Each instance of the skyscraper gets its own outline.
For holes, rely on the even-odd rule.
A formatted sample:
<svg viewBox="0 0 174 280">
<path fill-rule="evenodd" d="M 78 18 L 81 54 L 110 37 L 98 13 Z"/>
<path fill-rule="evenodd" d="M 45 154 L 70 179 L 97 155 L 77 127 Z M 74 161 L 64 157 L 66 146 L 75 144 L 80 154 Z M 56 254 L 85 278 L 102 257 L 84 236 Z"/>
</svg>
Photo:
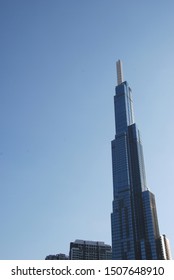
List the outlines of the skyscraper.
<svg viewBox="0 0 174 280">
<path fill-rule="evenodd" d="M 160 259 L 163 254 L 159 254 L 158 245 L 160 236 L 154 194 L 150 192 L 147 186 L 146 181 L 144 162 L 142 144 L 139 131 L 134 121 L 133 106 L 131 90 L 127 82 L 123 80 L 122 64 L 120 60 L 117 63 L 117 85 L 115 89 L 114 103 L 115 115 L 115 131 L 116 129 L 115 139 L 111 142 L 112 150 L 113 189 L 113 210 L 111 215 L 112 235 L 112 257 L 119 260 L 130 259 L 134 260 L 139 259 Z"/>
</svg>

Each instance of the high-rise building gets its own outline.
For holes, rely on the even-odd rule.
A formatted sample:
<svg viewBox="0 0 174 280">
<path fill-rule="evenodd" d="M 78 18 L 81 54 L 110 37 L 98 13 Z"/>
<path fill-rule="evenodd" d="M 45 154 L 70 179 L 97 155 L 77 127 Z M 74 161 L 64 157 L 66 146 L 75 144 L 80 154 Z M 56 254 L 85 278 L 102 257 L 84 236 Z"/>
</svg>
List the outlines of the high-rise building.
<svg viewBox="0 0 174 280">
<path fill-rule="evenodd" d="M 169 241 L 166 237 L 165 235 L 160 235 L 160 236 L 157 241 L 158 247 L 157 246 L 158 250 L 159 259 L 164 260 L 171 260 L 172 258 L 170 247 Z"/>
<path fill-rule="evenodd" d="M 112 159 L 113 181 L 113 210 L 111 215 L 112 235 L 112 259 L 123 260 L 130 259 L 134 260 L 139 259 L 149 259 L 151 260 L 160 259 L 159 252 L 157 247 L 160 234 L 159 231 L 156 207 L 154 194 L 147 188 L 142 145 L 140 133 L 134 120 L 132 96 L 131 89 L 126 81 L 123 80 L 122 64 L 120 60 L 117 63 L 117 85 L 115 89 L 114 103 L 115 111 L 115 138 L 112 142 Z"/>
<path fill-rule="evenodd" d="M 46 256 L 45 260 L 68 260 L 69 258 L 67 255 L 60 253 L 61 254 L 51 255 Z"/>
<path fill-rule="evenodd" d="M 70 245 L 69 259 L 74 260 L 111 260 L 112 258 L 112 253 L 111 246 L 104 243 L 105 242 L 91 241 L 79 240 L 75 240 L 75 242 L 71 242 Z"/>
</svg>

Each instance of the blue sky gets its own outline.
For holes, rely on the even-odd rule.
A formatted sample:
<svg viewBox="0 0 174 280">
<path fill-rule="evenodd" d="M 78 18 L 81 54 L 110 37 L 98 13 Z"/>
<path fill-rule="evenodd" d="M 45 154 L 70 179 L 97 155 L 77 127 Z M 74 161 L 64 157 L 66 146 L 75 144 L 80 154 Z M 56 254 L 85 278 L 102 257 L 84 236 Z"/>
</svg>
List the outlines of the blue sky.
<svg viewBox="0 0 174 280">
<path fill-rule="evenodd" d="M 46 255 L 62 252 L 68 254 L 70 242 L 76 239 L 99 240 L 111 244 L 110 217 L 112 206 L 112 174 L 110 141 L 114 138 L 114 113 L 113 98 L 116 81 L 115 61 L 119 59 L 123 61 L 124 78 L 129 82 L 133 92 L 135 119 L 141 132 L 143 144 L 148 185 L 156 197 L 159 223 L 161 233 L 165 233 L 170 241 L 174 253 L 174 225 L 170 222 L 174 212 L 174 184 L 174 126 L 173 122 L 174 86 L 173 82 L 174 62 L 174 38 L 173 34 L 174 22 L 173 12 L 174 8 L 174 1 L 104 0 L 1 0 L 0 5 L 0 24 L 1 34 L 0 57 L 1 61 L 0 106 L 1 121 L 0 158 L 0 178 L 1 194 L 0 203 L 1 239 L 0 259 L 44 259 Z"/>
</svg>

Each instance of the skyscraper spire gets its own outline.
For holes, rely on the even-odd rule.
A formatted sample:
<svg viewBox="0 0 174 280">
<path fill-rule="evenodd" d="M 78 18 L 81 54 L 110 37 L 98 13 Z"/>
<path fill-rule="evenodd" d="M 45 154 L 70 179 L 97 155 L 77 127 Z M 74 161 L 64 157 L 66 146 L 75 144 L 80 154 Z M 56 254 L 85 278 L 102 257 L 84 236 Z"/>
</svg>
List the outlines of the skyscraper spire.
<svg viewBox="0 0 174 280">
<path fill-rule="evenodd" d="M 122 64 L 121 60 L 119 60 L 116 62 L 117 74 L 117 85 L 121 84 L 123 81 L 123 75 Z"/>
</svg>

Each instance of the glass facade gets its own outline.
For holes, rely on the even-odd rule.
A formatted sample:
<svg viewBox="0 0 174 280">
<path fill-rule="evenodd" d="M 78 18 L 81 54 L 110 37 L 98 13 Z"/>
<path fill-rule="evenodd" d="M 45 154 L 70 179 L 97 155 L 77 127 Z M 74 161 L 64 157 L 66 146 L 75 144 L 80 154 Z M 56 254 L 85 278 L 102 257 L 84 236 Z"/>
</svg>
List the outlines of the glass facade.
<svg viewBox="0 0 174 280">
<path fill-rule="evenodd" d="M 142 145 L 139 131 L 134 121 L 133 104 L 131 94 L 131 90 L 127 82 L 125 81 L 116 86 L 114 99 L 115 119 L 115 127 L 116 131 L 115 138 L 111 143 L 112 149 L 113 190 L 113 210 L 111 216 L 112 238 L 112 258 L 117 260 L 154 259 L 159 259 L 157 247 L 157 239 L 160 237 L 154 195 L 148 190 L 146 180 Z"/>
</svg>

